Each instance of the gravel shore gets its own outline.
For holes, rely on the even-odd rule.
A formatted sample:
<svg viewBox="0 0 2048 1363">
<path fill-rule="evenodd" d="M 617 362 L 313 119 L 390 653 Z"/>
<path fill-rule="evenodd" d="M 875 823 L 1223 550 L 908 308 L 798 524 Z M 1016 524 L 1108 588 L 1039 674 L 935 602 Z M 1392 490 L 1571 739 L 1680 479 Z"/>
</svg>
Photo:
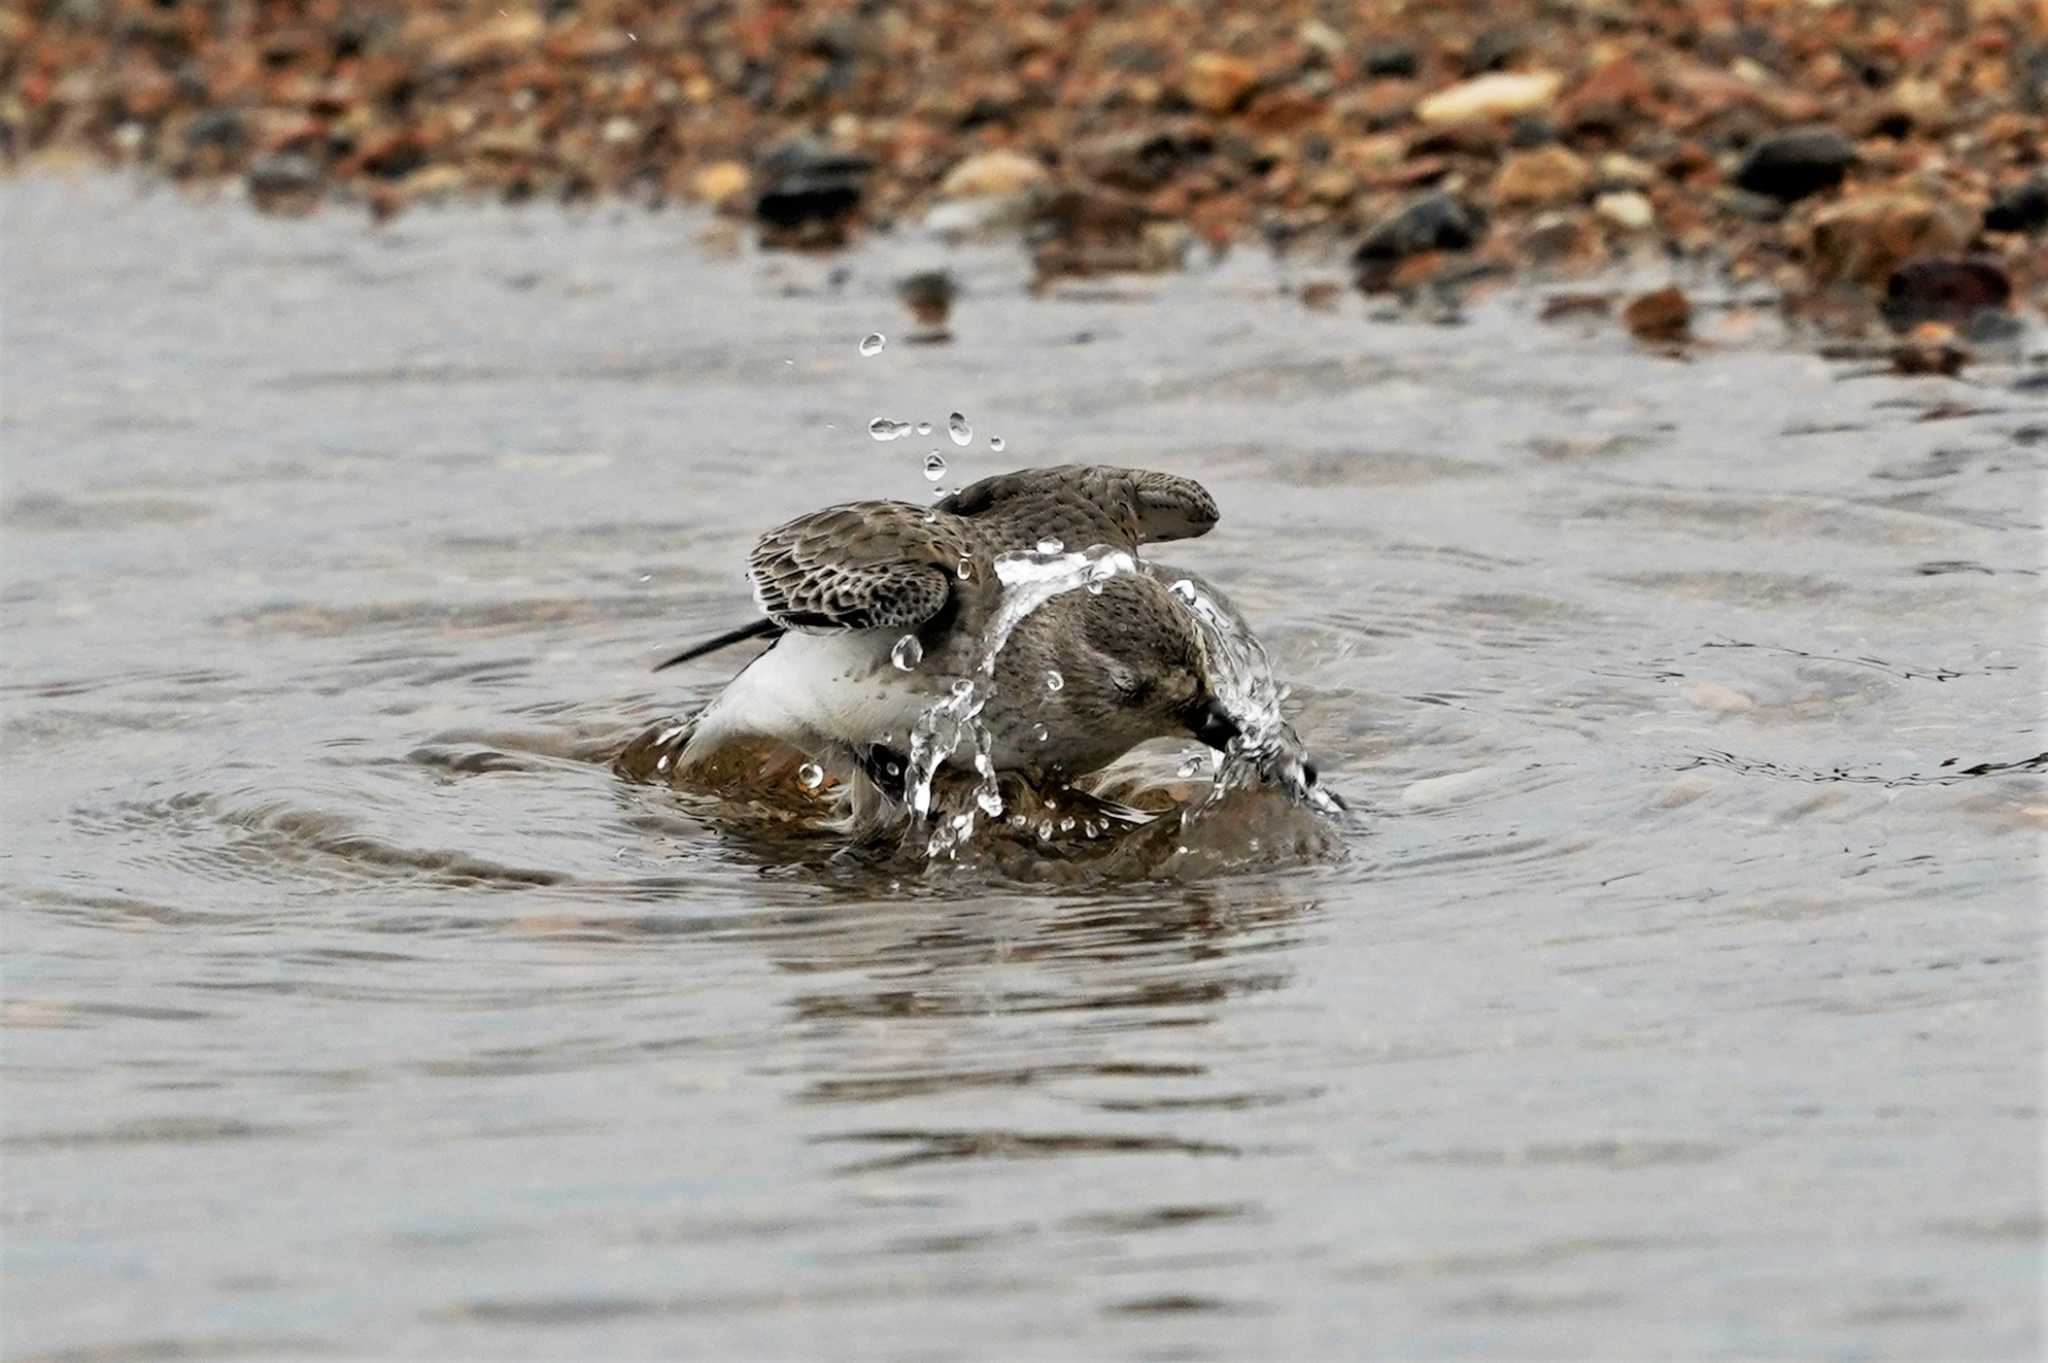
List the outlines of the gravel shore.
<svg viewBox="0 0 2048 1363">
<path fill-rule="evenodd" d="M 1341 6 L 1292 0 L 1260 5 L 989 0 L 984 3 L 574 3 L 155 3 L 151 0 L 54 0 L 0 12 L 0 148 L 12 167 L 91 157 L 195 183 L 236 182 L 266 212 L 355 202 L 381 218 L 450 195 L 707 203 L 775 244 L 828 248 L 864 231 L 920 223 L 948 234 L 1018 233 L 1043 278 L 1173 268 L 1197 252 L 1246 243 L 1347 255 L 1361 288 L 1402 294 L 1530 272 L 1571 276 L 1631 262 L 1694 262 L 1773 287 L 1793 310 L 1839 331 L 1996 333 L 2015 307 L 2041 307 L 2048 266 L 2048 0 L 1899 3 L 1814 0 L 1469 0 Z"/>
</svg>

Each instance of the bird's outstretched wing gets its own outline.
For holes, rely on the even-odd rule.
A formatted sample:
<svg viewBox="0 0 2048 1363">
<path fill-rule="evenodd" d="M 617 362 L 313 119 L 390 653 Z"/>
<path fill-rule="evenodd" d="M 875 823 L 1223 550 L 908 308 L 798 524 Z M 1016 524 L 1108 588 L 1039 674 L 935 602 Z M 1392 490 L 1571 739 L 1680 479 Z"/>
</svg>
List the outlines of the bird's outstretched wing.
<svg viewBox="0 0 2048 1363">
<path fill-rule="evenodd" d="M 931 515 L 909 503 L 877 501 L 841 505 L 798 518 L 764 535 L 751 555 L 749 572 L 758 604 L 770 619 L 783 627 L 825 631 L 918 626 L 944 609 L 959 578 L 959 563 L 973 552 L 950 517 Z"/>
<path fill-rule="evenodd" d="M 758 604 L 767 618 L 698 643 L 656 666 L 657 671 L 753 638 L 773 639 L 790 628 L 815 632 L 885 628 L 913 630 L 946 608 L 959 581 L 960 563 L 975 554 L 956 520 L 907 503 L 872 500 L 833 507 L 792 520 L 763 535 L 750 556 L 749 575 Z"/>
<path fill-rule="evenodd" d="M 938 502 L 938 509 L 973 520 L 977 530 L 1005 541 L 1002 548 L 1023 548 L 1041 538 L 1057 538 L 1071 550 L 1102 543 L 1135 550 L 1140 544 L 1190 538 L 1205 534 L 1220 519 L 1216 502 L 1206 489 L 1191 479 L 1155 471 L 1096 465 L 1068 465 L 1018 471 L 981 480 Z"/>
</svg>

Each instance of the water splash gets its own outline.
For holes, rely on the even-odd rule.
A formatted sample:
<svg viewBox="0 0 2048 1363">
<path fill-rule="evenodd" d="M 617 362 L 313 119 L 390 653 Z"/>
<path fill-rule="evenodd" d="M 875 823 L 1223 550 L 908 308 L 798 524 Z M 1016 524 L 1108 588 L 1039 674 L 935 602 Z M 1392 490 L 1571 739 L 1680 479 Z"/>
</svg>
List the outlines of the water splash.
<svg viewBox="0 0 2048 1363">
<path fill-rule="evenodd" d="M 886 345 L 886 338 L 882 333 L 877 332 L 866 335 L 860 342 L 858 347 L 860 355 L 864 357 L 871 357 L 880 353 Z"/>
<path fill-rule="evenodd" d="M 1286 694 L 1276 682 L 1267 651 L 1241 618 L 1219 597 L 1185 576 L 1170 583 L 1169 592 L 1186 606 L 1202 632 L 1209 688 L 1239 729 L 1216 768 L 1208 795 L 1181 813 L 1183 828 L 1216 808 L 1231 791 L 1263 780 L 1283 786 L 1293 798 L 1324 814 L 1340 815 L 1343 807 L 1308 776 L 1306 754 L 1298 734 L 1285 719 L 1280 705 Z"/>
<path fill-rule="evenodd" d="M 923 659 L 924 650 L 920 640 L 913 634 L 906 634 L 898 639 L 891 651 L 891 661 L 897 669 L 907 672 L 916 668 Z"/>
<path fill-rule="evenodd" d="M 971 675 L 956 679 L 946 696 L 927 707 L 913 727 L 905 784 L 906 800 L 921 827 L 932 806 L 932 783 L 942 765 L 965 743 L 970 745 L 977 782 L 973 791 L 974 807 L 992 820 L 1001 816 L 1004 807 L 993 764 L 993 734 L 980 718 L 995 693 L 996 662 L 1017 628 L 1034 612 L 1054 597 L 1122 572 L 1139 572 L 1137 561 L 1128 551 L 1097 545 L 1087 551 L 1070 554 L 1021 551 L 998 556 L 992 565 L 1003 590 L 1001 601 L 983 633 L 979 660 Z M 941 823 L 927 836 L 926 853 L 933 858 L 951 854 L 973 835 L 975 819 L 973 812 Z M 1050 733 L 1035 731 L 1042 742 Z"/>
</svg>

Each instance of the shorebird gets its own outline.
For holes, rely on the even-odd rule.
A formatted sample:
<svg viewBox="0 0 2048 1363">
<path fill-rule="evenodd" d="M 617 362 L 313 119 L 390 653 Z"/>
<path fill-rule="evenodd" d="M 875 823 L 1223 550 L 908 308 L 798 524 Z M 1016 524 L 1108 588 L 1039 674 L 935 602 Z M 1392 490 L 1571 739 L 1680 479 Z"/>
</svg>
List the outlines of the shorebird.
<svg viewBox="0 0 2048 1363">
<path fill-rule="evenodd" d="M 1067 466 L 1010 473 L 976 482 L 927 508 L 899 501 L 858 501 L 805 515 L 767 532 L 752 551 L 749 576 L 764 618 L 688 648 L 659 665 L 657 671 L 751 639 L 772 641 L 702 713 L 676 764 L 680 774 L 705 769 L 733 745 L 759 739 L 777 740 L 841 771 L 850 765 L 891 798 L 902 798 L 908 742 L 921 716 L 982 665 L 985 632 L 1005 598 L 994 560 L 1015 551 L 1122 550 L 1205 534 L 1219 519 L 1215 500 L 1197 482 L 1165 473 L 1100 466 Z M 1046 601 L 1023 619 L 995 659 L 992 695 L 982 713 L 995 771 L 1069 778 L 1101 769 L 1146 739 L 1181 734 L 1222 750 L 1240 730 L 1213 690 L 1202 631 L 1168 587 L 1143 571 L 1123 572 Z"/>
</svg>

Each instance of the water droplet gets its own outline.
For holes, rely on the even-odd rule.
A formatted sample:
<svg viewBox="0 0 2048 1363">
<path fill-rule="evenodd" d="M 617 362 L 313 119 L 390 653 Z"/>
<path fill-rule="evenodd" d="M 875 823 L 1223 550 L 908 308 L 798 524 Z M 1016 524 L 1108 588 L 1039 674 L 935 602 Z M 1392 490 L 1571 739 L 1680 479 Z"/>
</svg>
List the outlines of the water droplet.
<svg viewBox="0 0 2048 1363">
<path fill-rule="evenodd" d="M 1036 741 L 1043 743 L 1049 740 L 1049 730 L 1044 723 L 1034 724 L 1033 733 Z"/>
<path fill-rule="evenodd" d="M 1013 828 L 1022 829 L 1026 827 L 1027 821 L 1023 814 L 1013 814 L 1008 817 L 1006 823 Z"/>
<path fill-rule="evenodd" d="M 940 500 L 949 495 L 948 490 L 942 485 L 931 488 L 930 495 L 935 500 Z M 936 517 L 931 513 L 927 512 L 924 519 L 928 523 L 935 521 Z"/>
<path fill-rule="evenodd" d="M 924 476 L 930 481 L 936 482 L 945 476 L 947 469 L 947 464 L 945 458 L 936 450 L 929 452 L 924 461 Z"/>
<path fill-rule="evenodd" d="M 1000 453 L 1004 451 L 1005 447 L 1005 442 L 1003 438 L 999 436 L 991 436 L 989 440 L 990 447 L 993 452 Z"/>
<path fill-rule="evenodd" d="M 1076 825 L 1076 821 L 1072 815 L 1062 818 L 1059 824 L 1060 831 L 1065 832 L 1071 832 Z"/>
<path fill-rule="evenodd" d="M 974 758 L 974 764 L 978 773 L 985 777 L 993 776 L 992 757 L 986 752 L 977 752 Z"/>
<path fill-rule="evenodd" d="M 953 684 L 951 690 L 954 696 L 964 698 L 972 694 L 973 688 L 973 680 L 966 678 L 959 678 Z"/>
<path fill-rule="evenodd" d="M 644 584 L 652 581 L 652 573 L 647 573 L 639 576 L 638 581 Z"/>
<path fill-rule="evenodd" d="M 1050 819 L 1040 820 L 1037 831 L 1039 838 L 1049 840 L 1052 836 L 1055 827 Z"/>
<path fill-rule="evenodd" d="M 971 828 L 973 820 L 971 815 L 963 813 L 954 817 L 951 822 L 955 831 L 964 834 Z"/>
<path fill-rule="evenodd" d="M 1048 670 L 1045 676 L 1045 683 L 1049 692 L 1058 692 L 1064 687 L 1064 678 L 1058 670 Z"/>
<path fill-rule="evenodd" d="M 824 770 L 816 763 L 805 763 L 798 769 L 798 780 L 804 789 L 814 791 L 821 787 L 825 778 Z"/>
<path fill-rule="evenodd" d="M 1177 580 L 1170 585 L 1169 590 L 1171 594 L 1184 603 L 1192 605 L 1196 598 L 1196 590 L 1190 580 L 1184 578 Z"/>
<path fill-rule="evenodd" d="M 955 411 L 950 414 L 948 420 L 948 434 L 955 446 L 966 447 L 972 440 L 972 428 L 962 413 Z"/>
<path fill-rule="evenodd" d="M 1037 542 L 1036 548 L 1039 553 L 1047 555 L 1057 555 L 1064 551 L 1064 542 L 1055 537 L 1046 537 Z"/>
<path fill-rule="evenodd" d="M 1180 778 L 1192 778 L 1199 772 L 1201 764 L 1200 756 L 1190 756 L 1181 763 L 1176 771 Z"/>
<path fill-rule="evenodd" d="M 931 434 L 933 430 L 932 424 L 928 422 L 921 422 L 916 424 L 915 429 L 916 433 L 921 436 L 927 436 Z"/>
<path fill-rule="evenodd" d="M 657 770 L 664 772 L 668 770 L 672 762 L 673 754 L 665 754 L 657 761 Z"/>
<path fill-rule="evenodd" d="M 891 650 L 891 660 L 895 667 L 906 672 L 914 669 L 922 660 L 924 652 L 922 644 L 915 635 L 907 634 L 900 637 Z"/>
<path fill-rule="evenodd" d="M 976 802 L 986 815 L 992 818 L 1000 817 L 1005 809 L 1002 800 L 998 792 L 991 787 L 984 787 L 976 792 Z"/>
<path fill-rule="evenodd" d="M 963 581 L 971 581 L 975 575 L 975 566 L 972 560 L 964 558 L 959 562 L 957 571 L 959 578 Z"/>
<path fill-rule="evenodd" d="M 859 342 L 859 353 L 864 357 L 871 357 L 881 352 L 887 343 L 884 334 L 877 332 L 868 334 Z"/>
<path fill-rule="evenodd" d="M 868 429 L 872 438 L 879 442 L 893 441 L 909 434 L 912 428 L 909 422 L 898 422 L 886 417 L 877 416 L 869 424 Z"/>
</svg>

